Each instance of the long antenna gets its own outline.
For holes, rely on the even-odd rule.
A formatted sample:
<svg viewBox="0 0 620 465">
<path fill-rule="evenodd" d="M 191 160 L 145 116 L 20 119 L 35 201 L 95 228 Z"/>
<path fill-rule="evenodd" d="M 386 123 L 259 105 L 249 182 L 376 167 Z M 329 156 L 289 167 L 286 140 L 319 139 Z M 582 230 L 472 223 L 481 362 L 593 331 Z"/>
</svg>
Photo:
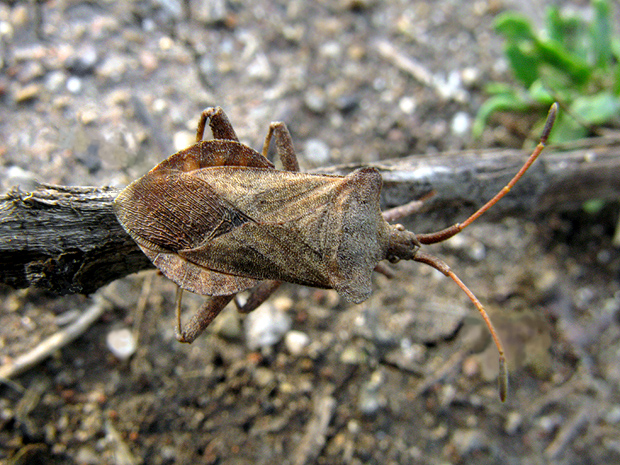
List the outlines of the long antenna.
<svg viewBox="0 0 620 465">
<path fill-rule="evenodd" d="M 479 311 L 489 330 L 497 348 L 499 355 L 499 373 L 498 380 L 500 401 L 504 402 L 506 400 L 508 387 L 508 375 L 505 360 L 505 355 L 503 345 L 487 313 L 481 303 L 472 292 L 449 267 L 445 262 L 438 258 L 425 252 L 418 252 L 413 260 L 426 264 L 436 269 L 452 279 L 467 295 Z"/>
<path fill-rule="evenodd" d="M 424 234 L 416 234 L 417 241 L 422 244 L 431 244 L 444 241 L 459 233 L 477 219 L 509 192 L 534 162 L 543 150 L 550 134 L 558 112 L 558 104 L 554 103 L 550 108 L 540 140 L 536 147 L 519 171 L 515 175 L 498 193 L 462 223 L 458 223 L 437 232 Z M 498 379 L 500 400 L 504 402 L 507 396 L 508 386 L 508 376 L 503 345 L 489 317 L 481 303 L 471 291 L 450 268 L 447 264 L 438 258 L 425 252 L 417 251 L 413 260 L 424 263 L 436 269 L 452 279 L 467 295 L 480 313 L 491 334 L 499 354 L 499 374 Z"/>
<path fill-rule="evenodd" d="M 558 104 L 554 103 L 550 108 L 544 128 L 539 142 L 535 149 L 521 168 L 511 180 L 490 200 L 462 223 L 457 223 L 447 228 L 433 233 L 421 234 L 416 234 L 418 241 L 423 244 L 432 244 L 444 241 L 459 233 L 477 219 L 509 192 L 538 157 L 544 148 L 556 118 L 558 110 Z"/>
</svg>

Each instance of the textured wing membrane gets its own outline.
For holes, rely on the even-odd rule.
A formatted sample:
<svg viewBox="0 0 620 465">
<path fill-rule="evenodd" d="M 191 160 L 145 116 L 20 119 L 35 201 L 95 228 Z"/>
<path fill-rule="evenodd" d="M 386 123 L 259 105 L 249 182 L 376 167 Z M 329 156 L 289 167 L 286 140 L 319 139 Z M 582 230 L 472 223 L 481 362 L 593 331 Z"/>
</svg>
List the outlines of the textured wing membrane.
<svg viewBox="0 0 620 465">
<path fill-rule="evenodd" d="M 203 267 L 260 279 L 274 279 L 317 287 L 329 287 L 327 276 L 327 267 L 323 260 L 319 250 L 304 242 L 297 227 L 290 225 L 248 223 L 195 249 L 179 251 L 180 256 Z"/>
<path fill-rule="evenodd" d="M 232 140 L 210 140 L 198 143 L 169 157 L 145 175 L 123 190 L 114 203 L 115 211 L 120 222 L 152 262 L 170 279 L 184 289 L 203 295 L 223 295 L 235 293 L 258 284 L 256 279 L 244 278 L 203 268 L 179 256 L 177 250 L 194 247 L 198 242 L 225 234 L 231 229 L 250 220 L 228 205 L 222 204 L 208 185 L 179 178 L 178 171 L 187 173 L 210 166 L 229 165 L 273 169 L 273 165 L 263 156 L 249 147 Z"/>
<path fill-rule="evenodd" d="M 296 172 L 282 171 L 267 169 L 249 169 L 227 166 L 206 168 L 190 174 L 194 177 L 205 181 L 219 197 L 235 207 L 251 218 L 260 219 L 260 223 L 283 223 L 300 219 L 318 209 L 324 208 L 333 198 L 339 185 L 343 183 L 345 178 L 340 176 L 316 175 Z"/>
<path fill-rule="evenodd" d="M 117 209 L 117 215 L 134 239 L 141 238 L 165 250 L 174 251 L 193 248 L 218 234 L 224 234 L 231 229 L 249 220 L 249 218 L 220 198 L 217 193 L 205 182 L 188 174 L 168 171 L 156 173 L 141 178 L 126 188 L 119 196 L 115 202 L 122 207 Z"/>
<path fill-rule="evenodd" d="M 370 291 L 370 275 L 382 252 L 376 244 L 381 241 L 351 235 L 350 230 L 362 225 L 362 233 L 372 233 L 372 224 L 383 223 L 378 203 L 380 184 L 379 174 L 357 172 L 345 177 L 277 171 L 269 168 L 248 168 L 237 166 L 211 166 L 206 168 L 188 169 L 183 155 L 175 154 L 179 158 L 166 169 L 158 167 L 126 188 L 117 199 L 117 215 L 128 232 L 163 273 L 185 289 L 202 294 L 213 295 L 231 294 L 252 286 L 264 279 L 273 279 L 318 287 L 335 288 L 349 300 L 362 301 Z"/>
<path fill-rule="evenodd" d="M 379 199 L 382 186 L 381 174 L 375 168 L 362 168 L 348 175 L 340 186 L 329 211 L 330 234 L 325 236 L 325 250 L 332 254 L 325 259 L 332 267 L 329 273 L 331 286 L 348 301 L 359 303 L 367 299 L 372 291 L 371 275 L 378 262 L 386 256 L 389 233 L 389 227 L 383 219 L 379 205 Z"/>
<path fill-rule="evenodd" d="M 220 272 L 260 279 L 274 279 L 319 287 L 328 287 L 327 268 L 322 257 L 320 242 L 320 228 L 334 193 L 334 187 L 343 181 L 341 177 L 320 176 L 263 169 L 246 169 L 235 167 L 216 167 L 190 173 L 193 178 L 203 180 L 222 202 L 235 206 L 236 216 L 250 219 L 245 222 L 238 221 L 234 227 L 220 228 L 225 234 L 204 236 L 201 243 L 190 249 L 179 250 L 180 256 L 202 267 Z"/>
<path fill-rule="evenodd" d="M 179 252 L 182 256 L 211 269 L 247 271 L 249 276 L 293 282 L 317 287 L 334 288 L 348 300 L 358 302 L 365 300 L 371 292 L 371 277 L 374 267 L 385 255 L 388 233 L 388 227 L 381 215 L 379 204 L 382 176 L 374 169 L 359 170 L 345 177 L 335 176 L 321 176 L 271 170 L 246 170 L 233 167 L 203 169 L 192 174 L 206 180 L 222 200 L 228 201 L 250 218 L 261 218 L 240 225 L 220 237 L 203 243 L 201 247 Z"/>
<path fill-rule="evenodd" d="M 217 272 L 203 268 L 185 259 L 174 253 L 167 253 L 157 252 L 141 246 L 142 250 L 151 260 L 155 266 L 163 272 L 165 276 L 184 289 L 202 295 L 209 295 L 216 296 L 233 294 L 255 286 L 259 284 L 260 280 L 245 278 Z"/>
</svg>

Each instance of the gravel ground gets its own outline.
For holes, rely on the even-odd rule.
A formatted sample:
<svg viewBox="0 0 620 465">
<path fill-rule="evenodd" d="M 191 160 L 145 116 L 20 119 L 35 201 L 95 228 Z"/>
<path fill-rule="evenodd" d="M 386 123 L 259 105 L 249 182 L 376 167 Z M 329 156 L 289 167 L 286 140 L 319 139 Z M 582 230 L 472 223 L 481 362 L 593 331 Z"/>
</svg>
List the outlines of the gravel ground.
<svg viewBox="0 0 620 465">
<path fill-rule="evenodd" d="M 512 378 L 508 402 L 498 402 L 496 349 L 468 300 L 456 286 L 427 267 L 400 263 L 392 280 L 377 276 L 374 295 L 361 305 L 346 304 L 335 292 L 286 285 L 270 302 L 245 319 L 228 310 L 190 347 L 174 339 L 174 285 L 152 271 L 111 283 L 95 297 L 49 295 L 39 290 L 0 289 L 0 364 L 35 347 L 89 307 L 104 305 L 104 315 L 81 337 L 23 375 L 0 385 L 0 462 L 14 464 L 160 464 L 183 463 L 234 464 L 616 463 L 620 461 L 620 326 L 619 251 L 611 244 L 618 214 L 614 205 L 595 214 L 558 212 L 543 218 L 510 218 L 498 224 L 479 224 L 432 251 L 449 262 L 487 307 L 507 347 Z M 430 2 L 356 0 L 271 2 L 152 0 L 148 1 L 60 1 L 14 2 L 0 4 L 0 188 L 32 189 L 36 180 L 67 185 L 124 186 L 176 150 L 191 144 L 200 110 L 213 104 L 224 107 L 241 140 L 259 149 L 270 121 L 284 120 L 291 130 L 303 169 L 343 162 L 368 162 L 414 154 L 486 146 L 518 146 L 527 134 L 528 121 L 513 120 L 507 125 L 488 130 L 482 141 L 472 142 L 467 129 L 483 99 L 484 82 L 508 79 L 499 40 L 490 27 L 495 14 L 513 7 L 542 21 L 543 11 L 538 2 L 437 0 Z M 266 325 L 276 336 L 274 345 L 254 336 Z M 200 297 L 187 296 L 187 314 L 201 302 Z M 585 8 L 587 2 L 573 1 L 573 8 Z"/>
</svg>

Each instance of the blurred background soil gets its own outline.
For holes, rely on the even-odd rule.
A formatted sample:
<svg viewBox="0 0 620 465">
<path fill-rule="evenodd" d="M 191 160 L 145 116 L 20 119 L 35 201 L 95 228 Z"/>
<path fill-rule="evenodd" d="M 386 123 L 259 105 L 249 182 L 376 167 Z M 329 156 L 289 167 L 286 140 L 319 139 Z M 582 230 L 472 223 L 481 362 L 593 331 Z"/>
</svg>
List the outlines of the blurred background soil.
<svg viewBox="0 0 620 465">
<path fill-rule="evenodd" d="M 497 401 L 497 352 L 471 303 L 453 283 L 429 268 L 413 263 L 398 263 L 394 280 L 376 276 L 373 297 L 359 306 L 345 303 L 335 292 L 285 285 L 270 302 L 246 318 L 228 308 L 192 346 L 177 343 L 174 336 L 174 285 L 151 270 L 114 282 L 99 292 L 107 308 L 103 317 L 74 342 L 23 375 L 0 384 L 0 462 L 14 464 L 271 464 L 620 463 L 620 295 L 618 281 L 620 255 L 612 243 L 618 209 L 612 204 L 596 213 L 557 211 L 542 218 L 524 217 L 479 224 L 431 251 L 445 259 L 484 303 L 506 344 L 511 375 L 508 402 Z M 545 2 L 506 0 L 436 0 L 428 2 L 395 0 L 273 1 L 212 0 L 76 1 L 3 1 L 0 8 L 0 181 L 2 192 L 17 184 L 29 191 L 40 181 L 67 185 L 124 186 L 172 153 L 192 143 L 200 111 L 207 106 L 222 105 L 242 141 L 259 150 L 271 120 L 287 122 L 304 169 L 346 162 L 372 162 L 415 154 L 483 147 L 519 147 L 528 136 L 529 118 L 516 116 L 496 120 L 481 141 L 471 142 L 468 128 L 483 99 L 485 82 L 509 79 L 500 41 L 490 27 L 496 14 L 514 8 L 542 22 Z M 94 303 L 90 296 L 52 296 L 38 289 L 16 290 L 0 287 L 0 364 L 28 351 Z M 402 68 L 402 58 L 416 63 L 432 80 L 423 82 Z M 186 317 L 202 300 L 199 296 L 185 299 Z M 562 2 L 587 15 L 587 1 Z"/>
</svg>

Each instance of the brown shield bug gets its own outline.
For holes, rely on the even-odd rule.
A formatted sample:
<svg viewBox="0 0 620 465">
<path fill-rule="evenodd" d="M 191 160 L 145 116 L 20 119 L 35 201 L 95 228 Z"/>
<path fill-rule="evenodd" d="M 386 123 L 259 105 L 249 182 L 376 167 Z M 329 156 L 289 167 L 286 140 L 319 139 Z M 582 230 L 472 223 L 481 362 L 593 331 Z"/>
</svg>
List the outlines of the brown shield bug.
<svg viewBox="0 0 620 465">
<path fill-rule="evenodd" d="M 246 304 L 239 309 L 246 312 L 256 309 L 283 281 L 335 290 L 348 301 L 360 303 L 371 295 L 371 277 L 373 270 L 382 271 L 380 261 L 413 260 L 427 264 L 451 278 L 467 294 L 482 316 L 492 335 L 500 356 L 500 399 L 505 400 L 507 389 L 507 375 L 503 346 L 481 303 L 443 261 L 421 250 L 421 246 L 444 241 L 463 230 L 505 195 L 520 178 L 543 150 L 557 113 L 557 103 L 551 109 L 539 144 L 512 180 L 480 209 L 463 222 L 434 233 L 418 234 L 408 231 L 401 225 L 387 223 L 411 213 L 408 207 L 382 212 L 378 203 L 383 180 L 375 168 L 359 169 L 346 176 L 336 176 L 300 173 L 291 137 L 284 123 L 276 122 L 270 125 L 261 154 L 240 142 L 222 108 L 210 108 L 202 112 L 197 131 L 197 144 L 174 154 L 124 189 L 115 200 L 114 209 L 120 223 L 160 271 L 178 285 L 176 307 L 178 340 L 191 343 L 239 291 L 254 288 Z M 184 328 L 180 323 L 182 290 L 211 296 Z M 276 170 L 266 156 L 272 137 L 285 170 Z M 212 129 L 214 140 L 202 140 L 207 121 Z"/>
</svg>

